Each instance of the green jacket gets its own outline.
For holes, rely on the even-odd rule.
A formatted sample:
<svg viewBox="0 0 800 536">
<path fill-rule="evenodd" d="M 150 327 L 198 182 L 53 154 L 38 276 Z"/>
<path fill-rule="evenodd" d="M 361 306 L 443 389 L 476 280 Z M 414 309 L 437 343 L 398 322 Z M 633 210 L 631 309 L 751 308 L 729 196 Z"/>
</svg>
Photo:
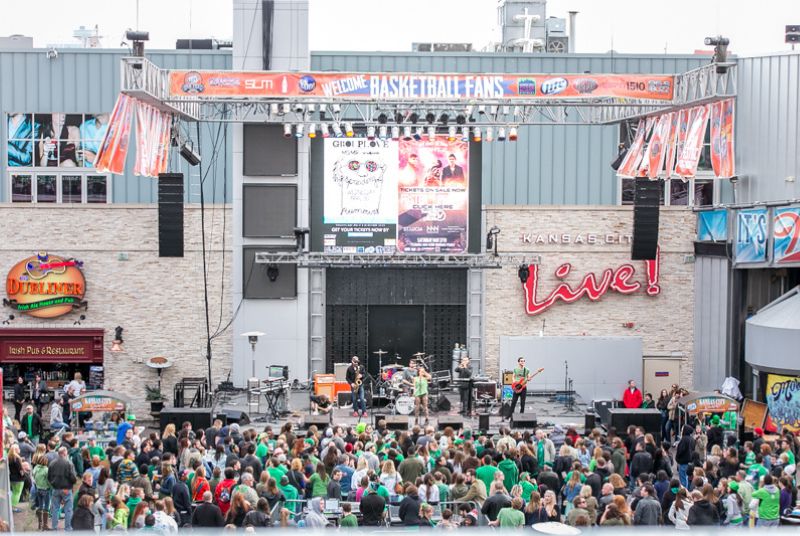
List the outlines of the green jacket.
<svg viewBox="0 0 800 536">
<path fill-rule="evenodd" d="M 78 446 L 69 450 L 69 458 L 73 465 L 75 470 L 76 474 L 79 478 L 83 475 L 84 469 L 83 459 L 81 455 L 81 450 Z"/>
<path fill-rule="evenodd" d="M 341 527 L 357 527 L 358 525 L 356 516 L 351 513 L 341 518 L 339 525 Z"/>
<path fill-rule="evenodd" d="M 779 519 L 780 511 L 780 492 L 776 485 L 768 485 L 753 492 L 752 497 L 760 500 L 758 510 L 758 515 L 759 519 L 768 520 L 775 520 Z"/>
<path fill-rule="evenodd" d="M 48 480 L 48 465 L 40 465 L 33 466 L 32 473 L 33 480 L 37 490 L 45 491 L 51 489 L 51 486 Z"/>
<path fill-rule="evenodd" d="M 499 463 L 497 468 L 504 474 L 504 485 L 507 491 L 510 492 L 513 486 L 518 483 L 519 471 L 515 461 L 508 459 L 504 459 Z"/>
<path fill-rule="evenodd" d="M 298 497 L 298 490 L 292 485 L 290 484 L 285 486 L 278 486 L 287 501 L 295 501 Z M 298 511 L 299 503 L 292 502 L 287 504 L 287 508 L 292 511 L 296 513 Z"/>
</svg>

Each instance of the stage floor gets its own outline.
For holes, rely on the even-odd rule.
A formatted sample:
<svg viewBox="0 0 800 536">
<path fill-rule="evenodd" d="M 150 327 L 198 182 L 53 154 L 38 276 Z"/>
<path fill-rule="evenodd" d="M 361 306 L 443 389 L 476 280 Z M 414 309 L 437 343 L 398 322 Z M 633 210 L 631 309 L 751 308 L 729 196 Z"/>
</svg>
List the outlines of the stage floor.
<svg viewBox="0 0 800 536">
<path fill-rule="evenodd" d="M 249 415 L 251 427 L 258 429 L 266 425 L 279 426 L 288 421 L 301 426 L 305 416 L 311 414 L 308 390 L 290 391 L 289 414 L 273 420 L 267 413 L 268 405 L 262 396 L 258 404 L 249 405 L 245 393 L 235 393 L 217 404 L 214 413 L 226 410 L 243 411 Z M 552 429 L 557 423 L 564 427 L 573 426 L 581 432 L 584 427 L 584 416 L 587 407 L 585 402 L 576 397 L 572 409 L 568 409 L 564 401 L 553 397 L 528 395 L 526 403 L 526 413 L 535 415 L 539 428 Z M 382 407 L 367 408 L 367 418 L 354 417 L 350 406 L 334 409 L 332 419 L 334 423 L 345 426 L 354 425 L 360 421 L 374 423 L 377 415 L 392 414 Z M 430 424 L 438 428 L 439 417 L 459 417 L 459 397 L 457 393 L 444 393 L 451 405 L 450 411 L 430 412 Z M 496 410 L 490 417 L 489 431 L 497 431 L 502 424 L 508 425 L 508 421 L 504 421 Z M 466 427 L 477 431 L 479 424 L 478 416 L 463 419 Z M 415 423 L 413 413 L 407 416 L 409 428 Z M 432 405 L 436 397 L 432 395 L 431 400 Z"/>
</svg>

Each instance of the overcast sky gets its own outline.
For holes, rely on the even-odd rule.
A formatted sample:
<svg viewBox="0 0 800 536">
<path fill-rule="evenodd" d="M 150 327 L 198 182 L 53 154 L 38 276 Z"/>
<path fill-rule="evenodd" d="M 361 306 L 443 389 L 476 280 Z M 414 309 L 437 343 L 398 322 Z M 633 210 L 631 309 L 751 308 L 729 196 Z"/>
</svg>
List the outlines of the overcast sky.
<svg viewBox="0 0 800 536">
<path fill-rule="evenodd" d="M 785 24 L 800 24 L 800 0 L 667 0 L 549 0 L 547 7 L 547 16 L 567 17 L 568 10 L 578 10 L 576 52 L 605 52 L 611 49 L 626 53 L 690 53 L 697 49 L 708 49 L 703 44 L 703 37 L 721 33 L 731 39 L 731 50 L 740 55 L 753 55 L 789 50 L 783 41 Z M 410 51 L 412 42 L 470 42 L 478 50 L 496 39 L 497 0 L 310 0 L 310 50 Z M 136 27 L 136 0 L 28 0 L 1 2 L 0 35 L 22 34 L 34 37 L 34 46 L 74 42 L 72 31 L 82 25 L 92 28 L 98 24 L 104 47 L 119 48 L 126 28 Z M 173 48 L 177 37 L 232 39 L 232 0 L 139 0 L 139 27 L 150 31 L 152 48 Z"/>
</svg>

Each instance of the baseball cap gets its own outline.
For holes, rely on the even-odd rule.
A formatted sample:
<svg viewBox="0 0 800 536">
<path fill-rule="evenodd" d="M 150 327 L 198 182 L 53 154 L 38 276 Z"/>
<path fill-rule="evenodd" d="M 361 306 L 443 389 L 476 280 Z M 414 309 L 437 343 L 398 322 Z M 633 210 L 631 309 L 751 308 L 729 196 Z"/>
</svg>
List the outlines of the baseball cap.
<svg viewBox="0 0 800 536">
<path fill-rule="evenodd" d="M 732 491 L 737 492 L 738 492 L 739 488 L 739 483 L 736 481 L 730 481 L 728 484 L 728 486 Z"/>
<path fill-rule="evenodd" d="M 18 434 L 18 439 L 22 439 L 20 440 L 27 438 L 27 433 L 24 431 L 20 431 Z"/>
<path fill-rule="evenodd" d="M 132 414 L 127 414 L 126 419 L 126 420 L 131 421 L 135 421 L 136 419 L 135 415 L 131 413 Z"/>
<path fill-rule="evenodd" d="M 759 427 L 756 427 L 754 430 L 754 434 L 758 436 L 763 436 L 764 432 L 763 428 Z"/>
</svg>

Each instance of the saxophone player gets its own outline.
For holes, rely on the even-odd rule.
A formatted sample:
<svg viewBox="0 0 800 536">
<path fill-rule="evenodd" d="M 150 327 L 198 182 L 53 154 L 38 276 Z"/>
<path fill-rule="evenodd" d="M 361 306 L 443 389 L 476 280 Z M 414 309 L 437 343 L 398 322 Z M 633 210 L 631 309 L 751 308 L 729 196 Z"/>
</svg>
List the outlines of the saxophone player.
<svg viewBox="0 0 800 536">
<path fill-rule="evenodd" d="M 351 396 L 353 407 L 353 416 L 356 417 L 362 416 L 367 417 L 363 380 L 365 379 L 365 372 L 363 366 L 361 366 L 358 355 L 351 358 L 351 363 L 346 372 L 346 381 L 350 384 L 351 390 Z"/>
</svg>

